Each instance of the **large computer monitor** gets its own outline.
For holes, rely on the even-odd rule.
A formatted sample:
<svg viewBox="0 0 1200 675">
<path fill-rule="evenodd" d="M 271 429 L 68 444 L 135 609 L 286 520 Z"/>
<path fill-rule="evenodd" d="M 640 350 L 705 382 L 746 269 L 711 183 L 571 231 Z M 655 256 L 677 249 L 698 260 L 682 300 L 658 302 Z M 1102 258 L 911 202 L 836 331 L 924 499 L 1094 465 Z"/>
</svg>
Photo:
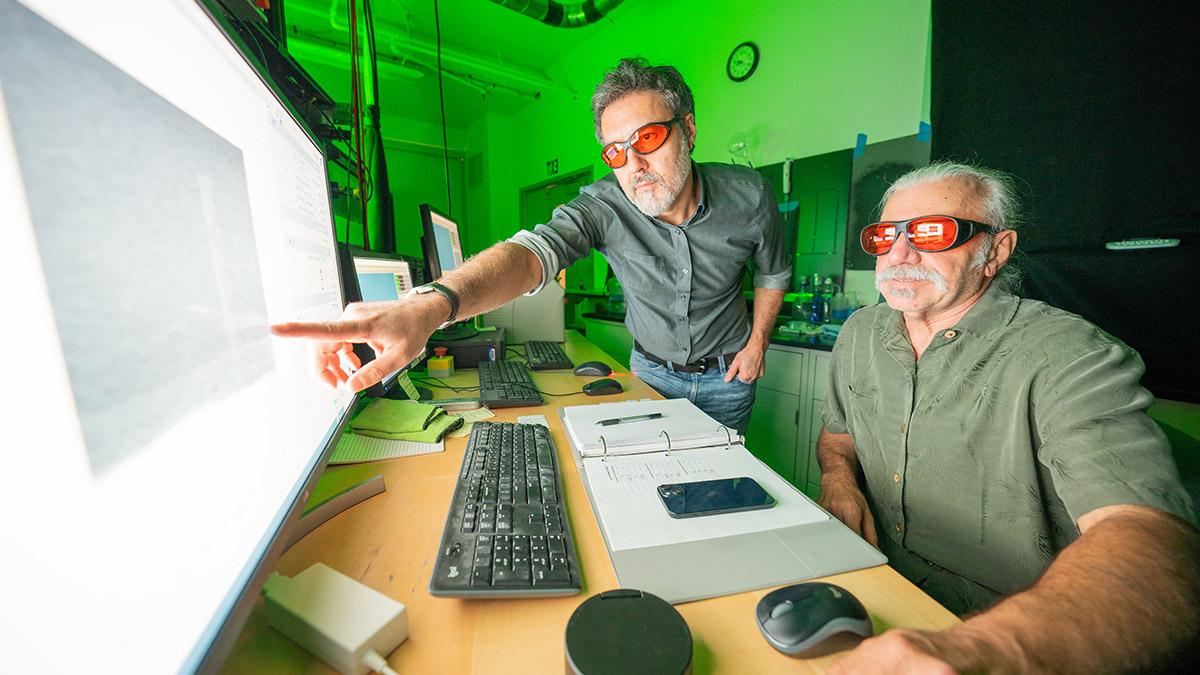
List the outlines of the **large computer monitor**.
<svg viewBox="0 0 1200 675">
<path fill-rule="evenodd" d="M 463 262 L 462 247 L 457 222 L 433 209 L 427 204 L 421 204 L 419 208 L 423 230 L 422 244 L 426 267 L 427 281 L 433 281 L 461 266 Z"/>
<path fill-rule="evenodd" d="M 0 0 L 0 291 L 4 318 L 0 352 L 6 354 L 0 417 L 4 546 L 0 591 L 4 615 L 0 673 L 51 672 L 73 667 L 90 672 L 162 673 L 216 668 L 249 608 L 355 399 L 346 391 L 329 389 L 309 373 L 309 344 L 270 336 L 269 323 L 336 318 L 342 310 L 324 159 L 319 148 L 233 45 L 206 4 L 195 2 Z"/>
</svg>

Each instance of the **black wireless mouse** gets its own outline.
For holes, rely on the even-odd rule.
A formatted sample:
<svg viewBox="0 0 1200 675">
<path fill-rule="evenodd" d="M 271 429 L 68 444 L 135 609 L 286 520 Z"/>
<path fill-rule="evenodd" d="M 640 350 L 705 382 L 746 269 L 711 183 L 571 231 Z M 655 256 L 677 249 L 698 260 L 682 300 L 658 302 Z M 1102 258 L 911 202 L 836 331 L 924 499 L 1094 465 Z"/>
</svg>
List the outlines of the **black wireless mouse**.
<svg viewBox="0 0 1200 675">
<path fill-rule="evenodd" d="M 573 369 L 574 375 L 595 376 L 606 376 L 612 373 L 612 369 L 605 363 L 598 361 L 589 361 L 581 363 Z"/>
<path fill-rule="evenodd" d="M 582 387 L 583 392 L 589 396 L 596 396 L 622 393 L 623 389 L 618 381 L 612 379 L 606 378 L 589 382 Z"/>
<path fill-rule="evenodd" d="M 803 658 L 818 657 L 851 648 L 863 639 L 873 635 L 872 622 L 863 605 L 848 591 L 836 585 L 818 582 L 796 584 L 775 590 L 763 597 L 756 606 L 756 619 L 761 632 L 769 643 L 782 653 Z"/>
</svg>

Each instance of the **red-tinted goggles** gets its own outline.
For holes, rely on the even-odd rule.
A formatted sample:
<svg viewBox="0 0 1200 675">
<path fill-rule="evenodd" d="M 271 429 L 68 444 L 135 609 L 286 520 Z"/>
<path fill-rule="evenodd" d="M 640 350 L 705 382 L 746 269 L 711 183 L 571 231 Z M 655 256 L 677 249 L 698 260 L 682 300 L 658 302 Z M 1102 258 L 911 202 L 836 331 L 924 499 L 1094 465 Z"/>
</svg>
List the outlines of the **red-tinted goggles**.
<svg viewBox="0 0 1200 675">
<path fill-rule="evenodd" d="M 639 154 L 644 155 L 652 153 L 661 147 L 670 136 L 672 125 L 681 118 L 677 117 L 666 121 L 651 123 L 640 127 L 628 140 L 609 143 L 602 147 L 602 159 L 612 169 L 623 167 L 628 161 L 627 149 L 632 149 Z"/>
<path fill-rule="evenodd" d="M 860 245 L 865 252 L 873 256 L 881 256 L 889 252 L 897 237 L 897 233 L 902 231 L 909 246 L 920 252 L 931 253 L 948 251 L 967 243 L 976 233 L 987 232 L 993 234 L 1000 232 L 1002 228 L 966 219 L 940 215 L 928 215 L 901 221 L 887 221 L 870 224 L 862 229 L 860 236 Z"/>
</svg>

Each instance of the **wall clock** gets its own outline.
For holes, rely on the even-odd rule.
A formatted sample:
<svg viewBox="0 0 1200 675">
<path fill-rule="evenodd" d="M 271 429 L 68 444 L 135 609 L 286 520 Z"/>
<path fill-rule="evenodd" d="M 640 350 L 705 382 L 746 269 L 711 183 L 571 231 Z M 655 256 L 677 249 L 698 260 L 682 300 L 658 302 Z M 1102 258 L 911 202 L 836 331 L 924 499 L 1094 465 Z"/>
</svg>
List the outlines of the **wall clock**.
<svg viewBox="0 0 1200 675">
<path fill-rule="evenodd" d="M 746 80 L 754 73 L 760 58 L 760 51 L 755 43 L 747 41 L 740 44 L 733 49 L 727 61 L 727 74 L 730 79 L 736 82 L 740 82 Z"/>
</svg>

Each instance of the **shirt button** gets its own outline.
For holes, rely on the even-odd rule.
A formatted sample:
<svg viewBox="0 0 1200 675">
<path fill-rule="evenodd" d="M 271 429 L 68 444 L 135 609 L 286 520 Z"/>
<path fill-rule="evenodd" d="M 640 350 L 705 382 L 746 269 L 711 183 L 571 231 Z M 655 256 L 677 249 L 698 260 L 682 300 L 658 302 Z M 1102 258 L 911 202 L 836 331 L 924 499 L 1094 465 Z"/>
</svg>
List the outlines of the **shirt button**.
<svg viewBox="0 0 1200 675">
<path fill-rule="evenodd" d="M 893 474 L 893 478 L 894 482 L 898 484 L 901 480 L 901 475 L 897 472 Z"/>
<path fill-rule="evenodd" d="M 906 433 L 907 428 L 905 423 L 901 423 L 899 427 L 899 430 L 901 434 Z"/>
<path fill-rule="evenodd" d="M 689 272 L 688 268 L 683 268 L 682 271 L 683 274 L 688 274 Z"/>
<path fill-rule="evenodd" d="M 898 521 L 894 526 L 896 532 L 901 532 L 902 528 L 901 524 Z"/>
<path fill-rule="evenodd" d="M 946 339 L 951 340 L 958 336 L 958 332 L 952 329 L 944 332 L 943 335 Z"/>
</svg>

